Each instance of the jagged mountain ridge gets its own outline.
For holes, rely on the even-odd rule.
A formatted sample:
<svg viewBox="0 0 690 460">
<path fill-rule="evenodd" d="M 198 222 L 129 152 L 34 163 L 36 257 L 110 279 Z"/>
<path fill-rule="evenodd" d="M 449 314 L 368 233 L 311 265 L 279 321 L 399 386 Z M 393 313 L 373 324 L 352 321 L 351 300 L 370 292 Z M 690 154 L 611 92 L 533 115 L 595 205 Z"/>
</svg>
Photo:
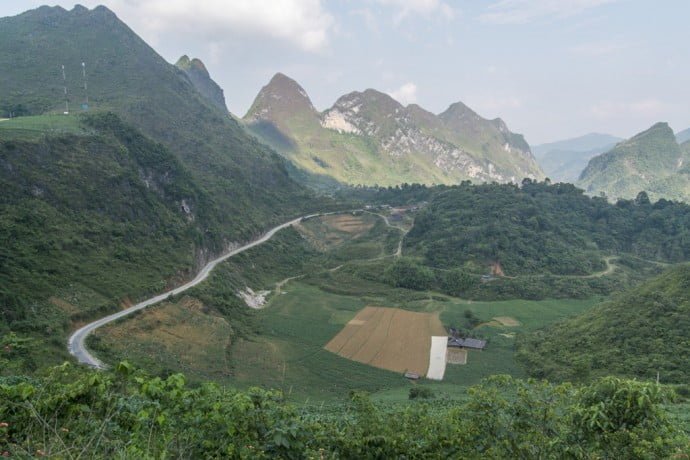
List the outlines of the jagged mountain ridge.
<svg viewBox="0 0 690 460">
<path fill-rule="evenodd" d="M 176 67 L 182 70 L 189 78 L 194 87 L 210 102 L 223 111 L 227 111 L 227 107 L 223 89 L 212 79 L 205 65 L 200 59 L 196 58 L 190 59 L 187 55 L 183 55 L 176 63 Z"/>
<path fill-rule="evenodd" d="M 407 182 L 432 183 L 455 183 L 468 179 L 475 181 L 517 182 L 525 177 L 542 178 L 542 173 L 523 137 L 510 132 L 502 119 L 486 120 L 461 103 L 452 104 L 443 114 L 436 115 L 415 104 L 404 106 L 386 94 L 372 89 L 352 92 L 340 97 L 329 109 L 319 112 L 314 106 L 305 90 L 295 81 L 279 72 L 261 90 L 243 120 L 252 132 L 302 168 L 313 173 L 329 175 L 346 184 L 391 185 Z"/>
<path fill-rule="evenodd" d="M 611 199 L 623 198 L 628 199 L 635 198 L 639 192 L 646 191 L 654 201 L 661 198 L 687 201 L 690 197 L 690 174 L 688 149 L 686 145 L 679 146 L 673 131 L 667 123 L 660 122 L 629 139 L 618 144 L 607 152 L 593 158 L 582 173 L 577 184 L 591 194 L 605 193 Z"/>
</svg>

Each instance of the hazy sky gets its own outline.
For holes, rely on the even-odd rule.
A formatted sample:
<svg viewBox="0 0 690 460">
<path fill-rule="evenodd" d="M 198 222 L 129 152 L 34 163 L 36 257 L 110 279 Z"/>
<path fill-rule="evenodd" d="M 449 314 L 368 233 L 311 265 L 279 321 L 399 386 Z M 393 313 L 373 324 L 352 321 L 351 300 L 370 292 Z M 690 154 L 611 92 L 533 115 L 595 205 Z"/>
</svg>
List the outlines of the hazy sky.
<svg viewBox="0 0 690 460">
<path fill-rule="evenodd" d="M 342 93 L 373 88 L 388 92 L 403 103 L 415 102 L 437 114 L 453 102 L 462 101 L 487 118 L 502 117 L 513 131 L 524 133 L 531 145 L 597 131 L 628 137 L 660 121 L 668 121 L 677 132 L 690 127 L 690 1 L 686 0 L 224 0 L 114 0 L 52 1 L 70 10 L 76 2 L 89 7 L 104 3 L 171 63 L 183 54 L 203 59 L 215 80 L 224 88 L 229 109 L 242 117 L 260 88 L 279 70 L 299 81 L 320 111 L 330 106 Z M 0 16 L 13 15 L 45 3 L 33 0 L 0 0 Z"/>
</svg>

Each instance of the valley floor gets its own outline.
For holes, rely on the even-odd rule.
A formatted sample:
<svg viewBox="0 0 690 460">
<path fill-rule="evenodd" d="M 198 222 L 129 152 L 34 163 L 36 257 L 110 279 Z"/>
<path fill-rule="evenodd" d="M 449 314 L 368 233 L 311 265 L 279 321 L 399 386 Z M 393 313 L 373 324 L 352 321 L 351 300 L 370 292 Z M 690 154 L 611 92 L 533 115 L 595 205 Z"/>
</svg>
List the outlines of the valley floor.
<svg viewBox="0 0 690 460">
<path fill-rule="evenodd" d="M 595 303 L 597 299 L 528 301 L 522 300 L 487 302 L 468 301 L 437 293 L 405 290 L 357 276 L 358 271 L 372 268 L 397 252 L 402 232 L 374 214 L 358 213 L 356 217 L 330 216 L 299 223 L 298 228 L 304 248 L 291 247 L 292 256 L 313 261 L 299 273 L 291 272 L 287 278 L 271 264 L 276 248 L 287 235 L 278 234 L 275 241 L 248 251 L 245 260 L 230 260 L 223 265 L 234 266 L 231 272 L 242 271 L 248 279 L 259 277 L 261 281 L 250 286 L 254 290 L 270 290 L 272 294 L 263 309 L 252 312 L 252 331 L 239 334 L 232 317 L 225 316 L 199 301 L 194 292 L 150 308 L 131 319 L 105 327 L 96 333 L 97 351 L 110 361 L 126 358 L 154 372 L 183 371 L 196 380 L 211 379 L 241 387 L 258 386 L 281 389 L 293 399 L 301 401 L 323 401 L 343 398 L 352 390 L 365 390 L 382 399 L 405 399 L 412 385 L 428 386 L 439 395 L 461 397 L 467 387 L 490 375 L 501 373 L 524 377 L 524 372 L 515 360 L 514 345 L 516 335 L 584 311 Z M 413 384 L 398 373 L 370 366 L 328 351 L 325 347 L 366 306 L 384 306 L 437 315 L 444 327 L 463 327 L 469 316 L 475 318 L 472 335 L 489 341 L 484 351 L 468 350 L 465 356 L 466 364 L 448 364 L 443 382 L 423 379 Z M 221 288 L 232 276 L 221 271 L 207 282 L 211 288 Z"/>
</svg>

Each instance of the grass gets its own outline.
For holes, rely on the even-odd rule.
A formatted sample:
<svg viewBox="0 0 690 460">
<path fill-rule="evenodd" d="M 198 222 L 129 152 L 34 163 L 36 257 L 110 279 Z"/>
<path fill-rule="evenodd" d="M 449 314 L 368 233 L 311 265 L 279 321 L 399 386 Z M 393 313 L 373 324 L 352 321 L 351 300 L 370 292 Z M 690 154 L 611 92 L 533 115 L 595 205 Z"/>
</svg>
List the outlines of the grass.
<svg viewBox="0 0 690 460">
<path fill-rule="evenodd" d="M 294 282 L 286 287 L 287 293 L 272 299 L 268 307 L 258 314 L 262 333 L 250 343 L 232 349 L 232 365 L 236 372 L 233 384 L 250 385 L 260 382 L 267 387 L 280 388 L 299 400 L 310 399 L 332 399 L 346 396 L 349 390 L 358 389 L 373 392 L 376 400 L 397 401 L 406 399 L 411 384 L 398 374 L 381 370 L 345 359 L 323 350 L 323 346 L 368 302 L 357 296 L 333 294 L 302 282 Z M 495 316 L 513 316 L 523 324 L 517 327 L 480 327 L 480 333 L 490 341 L 486 350 L 481 352 L 471 351 L 468 365 L 448 365 L 444 382 L 421 381 L 418 385 L 428 386 L 436 395 L 454 398 L 462 397 L 467 386 L 477 383 L 484 377 L 498 373 L 525 376 L 514 358 L 513 340 L 499 335 L 507 331 L 520 332 L 534 329 L 561 318 L 579 313 L 593 304 L 595 300 L 470 302 L 454 299 L 444 302 L 433 300 L 412 302 L 408 307 L 425 311 L 441 311 L 441 319 L 445 326 L 459 323 L 466 309 L 471 309 L 482 319 L 490 319 Z"/>
<path fill-rule="evenodd" d="M 175 302 L 166 302 L 141 312 L 133 320 L 118 322 L 108 328 L 107 334 L 98 334 L 91 344 L 97 351 L 99 355 L 105 358 L 123 358 L 138 363 L 155 374 L 167 374 L 173 370 L 184 372 L 192 381 L 217 380 L 226 379 L 230 374 L 229 362 L 224 357 L 232 336 L 232 327 L 226 319 L 218 315 L 208 314 L 203 311 L 203 305 L 197 300 L 187 296 Z"/>
<path fill-rule="evenodd" d="M 37 116 L 26 116 L 3 120 L 0 123 L 0 139 L 16 139 L 29 140 L 39 138 L 46 135 L 65 134 L 85 134 L 89 133 L 81 122 L 81 117 L 77 115 L 39 115 Z"/>
</svg>

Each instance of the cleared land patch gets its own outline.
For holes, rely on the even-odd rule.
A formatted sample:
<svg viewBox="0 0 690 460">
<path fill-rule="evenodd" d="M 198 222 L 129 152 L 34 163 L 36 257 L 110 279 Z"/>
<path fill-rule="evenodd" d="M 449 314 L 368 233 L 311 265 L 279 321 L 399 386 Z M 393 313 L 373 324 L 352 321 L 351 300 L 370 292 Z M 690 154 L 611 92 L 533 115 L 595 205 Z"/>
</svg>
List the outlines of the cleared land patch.
<svg viewBox="0 0 690 460">
<path fill-rule="evenodd" d="M 193 376 L 205 378 L 218 378 L 230 375 L 230 370 L 226 358 L 226 351 L 232 336 L 232 328 L 225 318 L 204 313 L 204 305 L 197 299 L 190 297 L 185 297 L 176 303 L 163 303 L 159 306 L 143 311 L 133 320 L 111 324 L 97 331 L 95 335 L 100 338 L 103 348 L 122 354 L 126 359 L 144 360 L 147 364 L 159 369 L 174 366 Z"/>
<path fill-rule="evenodd" d="M 376 367 L 397 372 L 409 371 L 425 376 L 429 367 L 431 336 L 447 335 L 436 313 L 421 313 L 392 308 L 378 307 L 365 307 L 325 346 L 327 350 L 346 358 Z"/>
<path fill-rule="evenodd" d="M 349 214 L 340 214 L 336 215 L 331 215 L 310 219 L 296 226 L 297 230 L 303 235 L 318 249 L 324 251 L 337 247 L 348 241 L 361 237 L 371 230 L 379 217 L 366 214 L 355 215 Z"/>
<path fill-rule="evenodd" d="M 492 319 L 496 321 L 502 325 L 508 327 L 517 327 L 521 325 L 519 321 L 512 317 L 508 316 L 497 316 Z"/>
<path fill-rule="evenodd" d="M 468 352 L 466 349 L 452 348 L 452 347 L 447 349 L 446 360 L 448 364 L 458 364 L 463 365 L 467 363 L 467 358 Z"/>
</svg>

